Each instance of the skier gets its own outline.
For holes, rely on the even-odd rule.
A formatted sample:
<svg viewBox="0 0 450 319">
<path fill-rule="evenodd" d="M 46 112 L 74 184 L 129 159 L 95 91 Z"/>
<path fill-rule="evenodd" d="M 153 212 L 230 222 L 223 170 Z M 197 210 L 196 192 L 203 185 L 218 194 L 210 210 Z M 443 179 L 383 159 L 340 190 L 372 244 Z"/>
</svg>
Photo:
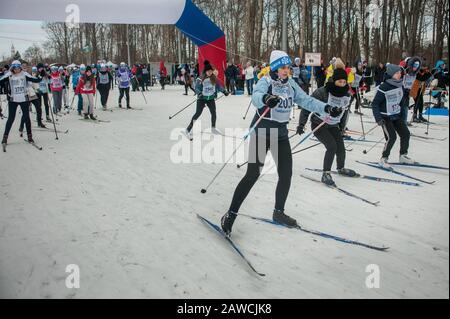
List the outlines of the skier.
<svg viewBox="0 0 450 319">
<path fill-rule="evenodd" d="M 107 104 L 110 88 L 111 90 L 111 84 L 113 81 L 113 79 L 105 64 L 101 64 L 100 66 L 99 73 L 97 77 L 97 87 L 101 97 L 101 104 L 104 111 L 108 110 L 107 109 Z"/>
<path fill-rule="evenodd" d="M 93 113 L 94 111 L 94 95 L 96 91 L 96 81 L 95 77 L 92 72 L 92 69 L 89 65 L 86 69 L 86 73 L 80 76 L 78 84 L 76 88 L 76 94 L 81 94 L 83 101 L 83 112 L 85 120 L 91 119 L 92 120 L 96 120 L 96 119 Z"/>
<path fill-rule="evenodd" d="M 222 92 L 226 96 L 230 95 L 218 82 L 217 75 L 218 73 L 210 63 L 207 59 L 204 63 L 204 68 L 203 73 L 201 77 L 197 79 L 196 84 L 196 92 L 198 96 L 197 102 L 196 111 L 189 125 L 186 130 L 186 135 L 191 139 L 193 138 L 191 133 L 194 123 L 201 115 L 206 105 L 209 109 L 211 114 L 212 131 L 217 133 L 216 126 L 216 121 L 217 117 L 216 112 L 216 105 L 215 100 L 217 97 L 218 92 Z"/>
<path fill-rule="evenodd" d="M 41 80 L 39 83 L 38 96 L 41 106 L 45 104 L 46 121 L 49 122 L 53 122 L 50 118 L 50 113 L 49 94 L 48 96 L 49 90 L 49 84 L 50 82 L 49 77 L 45 69 L 44 64 L 40 63 L 38 63 L 36 67 L 37 67 L 39 77 Z"/>
<path fill-rule="evenodd" d="M 164 90 L 165 90 L 165 87 L 168 73 L 163 60 L 161 60 L 160 65 L 160 79 L 161 89 Z"/>
<path fill-rule="evenodd" d="M 439 59 L 436 63 L 435 68 L 432 73 L 434 79 L 432 84 L 437 84 L 433 85 L 432 96 L 437 99 L 438 99 L 437 108 L 444 108 L 443 97 L 443 92 L 446 91 L 446 88 L 449 84 L 449 79 L 448 70 L 444 61 Z"/>
<path fill-rule="evenodd" d="M 119 98 L 119 108 L 122 108 L 122 99 L 125 95 L 126 97 L 127 109 L 131 109 L 130 104 L 130 89 L 131 73 L 129 69 L 125 63 L 121 62 L 118 70 L 116 74 L 116 77 L 119 83 L 118 85 L 120 93 Z"/>
<path fill-rule="evenodd" d="M 83 107 L 82 101 L 82 97 L 81 95 L 76 93 L 76 88 L 78 84 L 80 76 L 84 73 L 86 68 L 84 64 L 81 64 L 79 68 L 77 66 L 72 73 L 72 85 L 74 92 L 74 98 L 76 95 L 78 100 L 77 103 L 77 111 L 79 116 L 81 116 L 82 110 L 82 105 Z"/>
<path fill-rule="evenodd" d="M 67 71 L 67 70 L 64 69 L 64 67 L 60 66 L 58 70 L 60 72 L 63 83 L 62 96 L 62 103 L 64 103 L 65 108 L 66 112 L 69 112 L 69 99 L 68 92 L 70 76 Z"/>
<path fill-rule="evenodd" d="M 318 89 L 311 96 L 329 105 L 335 106 L 344 110 L 340 117 L 336 117 L 327 121 L 326 116 L 321 115 L 314 113 L 311 117 L 311 124 L 312 130 L 316 129 L 324 120 L 328 122 L 314 134 L 326 148 L 325 158 L 323 164 L 323 171 L 322 182 L 327 185 L 332 186 L 336 186 L 331 176 L 331 169 L 335 156 L 337 159 L 337 167 L 339 175 L 350 177 L 356 177 L 357 175 L 355 171 L 345 168 L 346 151 L 343 136 L 343 132 L 346 126 L 346 117 L 348 113 L 346 110 L 349 106 L 350 99 L 349 88 L 347 81 L 348 75 L 344 69 L 335 69 L 331 81 L 327 82 L 325 86 Z M 305 126 L 311 113 L 310 111 L 303 109 L 301 112 L 299 124 L 296 132 L 300 135 L 305 134 Z"/>
<path fill-rule="evenodd" d="M 402 114 L 405 124 L 410 125 L 408 122 L 408 114 L 410 106 L 409 104 L 410 98 L 410 92 L 415 80 L 416 80 L 417 74 L 420 70 L 422 65 L 422 60 L 418 57 L 411 58 L 407 58 L 404 62 L 403 60 L 400 65 L 405 69 L 404 82 L 403 86 L 404 90 L 404 97 L 401 106 L 406 110 Z"/>
<path fill-rule="evenodd" d="M 29 113 L 29 107 L 28 82 L 39 83 L 42 79 L 33 77 L 28 73 L 23 71 L 22 66 L 20 61 L 16 60 L 11 64 L 9 71 L 0 79 L 0 84 L 6 84 L 5 89 L 7 94 L 8 104 L 8 117 L 2 141 L 2 145 L 5 150 L 7 144 L 8 136 L 16 116 L 17 107 L 20 106 L 24 119 L 27 131 L 28 139 L 28 143 L 35 143 L 32 136 L 31 123 Z"/>
<path fill-rule="evenodd" d="M 400 136 L 401 140 L 400 151 L 400 163 L 413 164 L 414 162 L 408 155 L 410 136 L 410 132 L 406 124 L 403 119 L 403 113 L 408 111 L 401 105 L 404 98 L 404 91 L 403 87 L 404 83 L 403 75 L 404 69 L 398 65 L 389 64 L 386 69 L 385 81 L 379 87 L 372 103 L 373 114 L 376 122 L 382 127 L 386 140 L 386 142 L 382 157 L 379 163 L 381 167 L 390 169 L 391 167 L 388 161 L 391 151 L 397 139 L 396 132 Z"/>
<path fill-rule="evenodd" d="M 53 100 L 53 112 L 54 114 L 58 114 L 61 110 L 62 106 L 62 99 L 63 83 L 63 79 L 61 75 L 57 66 L 52 66 L 51 68 L 50 81 L 50 86 L 52 94 Z"/>
<path fill-rule="evenodd" d="M 356 66 L 352 71 L 354 76 L 354 80 L 351 84 L 352 97 L 350 103 L 350 107 L 355 99 L 355 114 L 362 115 L 364 114 L 361 111 L 361 101 L 360 90 L 361 82 L 363 79 L 364 72 L 363 68 L 363 64 L 359 61 Z"/>
<path fill-rule="evenodd" d="M 46 128 L 46 127 L 42 122 L 42 113 L 41 100 L 39 96 L 38 95 L 40 82 L 38 83 L 29 82 L 27 90 L 28 96 L 30 103 L 29 109 L 31 110 L 31 103 L 35 106 L 36 112 L 36 120 L 38 127 L 42 128 Z M 21 123 L 20 124 L 19 131 L 22 137 L 22 135 L 24 126 L 26 123 L 25 117 L 22 113 Z M 32 67 L 32 73 L 31 75 L 36 78 L 38 78 L 38 71 L 37 67 Z"/>
<path fill-rule="evenodd" d="M 255 134 L 251 135 L 250 144 L 249 164 L 246 174 L 236 188 L 229 210 L 221 219 L 221 226 L 225 234 L 230 235 L 234 221 L 243 202 L 260 176 L 260 171 L 264 165 L 266 153 L 270 149 L 277 165 L 279 178 L 276 193 L 276 199 L 273 220 L 278 223 L 291 227 L 297 227 L 297 221 L 284 213 L 285 203 L 290 189 L 292 173 L 292 153 L 288 135 L 287 125 L 290 119 L 293 102 L 312 112 L 318 113 L 322 117 L 328 113 L 333 117 L 340 117 L 342 109 L 328 105 L 309 96 L 299 87 L 293 79 L 289 78 L 291 60 L 285 51 L 272 51 L 270 59 L 271 72 L 269 77 L 262 77 L 256 86 L 252 98 L 253 104 L 258 108 L 252 123 L 252 127 L 257 122 L 266 107 L 271 110 L 256 127 Z M 265 141 L 265 150 L 257 150 Z M 274 130 L 278 134 L 273 134 Z"/>
<path fill-rule="evenodd" d="M 194 88 L 192 86 L 192 82 L 191 73 L 188 64 L 185 64 L 183 68 L 181 70 L 181 77 L 183 84 L 184 82 L 185 91 L 184 95 L 188 96 L 188 90 L 191 89 L 196 95 L 196 92 Z"/>
<path fill-rule="evenodd" d="M 410 92 L 410 96 L 415 100 L 412 122 L 419 123 L 427 123 L 427 120 L 423 117 L 424 103 L 424 94 L 426 90 L 426 86 L 429 80 L 432 76 L 432 75 L 427 65 L 423 65 L 421 69 L 418 73 Z"/>
</svg>

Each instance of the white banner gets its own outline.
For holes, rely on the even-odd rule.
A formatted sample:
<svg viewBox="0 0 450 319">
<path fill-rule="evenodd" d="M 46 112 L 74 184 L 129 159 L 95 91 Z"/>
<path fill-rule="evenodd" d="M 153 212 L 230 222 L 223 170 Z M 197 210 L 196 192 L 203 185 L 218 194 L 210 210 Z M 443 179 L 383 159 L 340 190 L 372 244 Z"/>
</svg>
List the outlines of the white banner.
<svg viewBox="0 0 450 319">
<path fill-rule="evenodd" d="M 305 53 L 305 65 L 308 66 L 320 66 L 321 64 L 321 53 Z"/>
<path fill-rule="evenodd" d="M 175 24 L 179 19 L 185 8 L 186 0 L 1 0 L 0 19 L 32 20 L 54 22 L 66 22 L 70 24 L 85 23 L 105 23 L 128 24 Z"/>
</svg>

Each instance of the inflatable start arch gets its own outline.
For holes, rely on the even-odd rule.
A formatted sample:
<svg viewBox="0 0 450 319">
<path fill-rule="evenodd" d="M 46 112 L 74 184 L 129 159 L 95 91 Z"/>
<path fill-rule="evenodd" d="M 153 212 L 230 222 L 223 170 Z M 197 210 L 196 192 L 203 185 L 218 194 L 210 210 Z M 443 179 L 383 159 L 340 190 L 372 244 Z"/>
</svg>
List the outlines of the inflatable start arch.
<svg viewBox="0 0 450 319">
<path fill-rule="evenodd" d="M 190 0 L 56 0 L 2 0 L 2 9 L 0 13 L 0 18 L 5 19 L 33 20 L 42 21 L 78 23 L 104 23 L 127 24 L 171 24 L 175 26 L 198 46 L 200 68 L 206 58 L 219 69 L 219 77 L 223 82 L 226 57 L 226 44 L 224 32 L 214 23 Z"/>
</svg>

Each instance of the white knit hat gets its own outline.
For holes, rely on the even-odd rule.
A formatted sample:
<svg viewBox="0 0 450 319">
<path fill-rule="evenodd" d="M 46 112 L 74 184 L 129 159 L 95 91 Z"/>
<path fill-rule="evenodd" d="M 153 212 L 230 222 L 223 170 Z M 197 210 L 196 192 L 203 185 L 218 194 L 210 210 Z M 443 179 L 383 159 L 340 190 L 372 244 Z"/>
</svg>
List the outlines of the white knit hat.
<svg viewBox="0 0 450 319">
<path fill-rule="evenodd" d="M 292 62 L 289 56 L 285 52 L 277 50 L 271 52 L 270 63 L 271 71 L 276 71 L 281 67 L 292 64 Z"/>
</svg>

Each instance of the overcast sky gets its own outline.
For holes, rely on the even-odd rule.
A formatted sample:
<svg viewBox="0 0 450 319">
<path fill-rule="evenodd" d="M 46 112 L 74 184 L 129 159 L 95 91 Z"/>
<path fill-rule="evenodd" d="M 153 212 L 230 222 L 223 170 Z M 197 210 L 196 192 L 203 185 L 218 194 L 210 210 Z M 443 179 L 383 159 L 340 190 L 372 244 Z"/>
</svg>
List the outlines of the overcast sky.
<svg viewBox="0 0 450 319">
<path fill-rule="evenodd" d="M 23 55 L 24 51 L 35 42 L 35 43 L 40 44 L 46 40 L 46 33 L 41 28 L 42 22 L 17 20 L 10 20 L 0 19 L 0 60 L 3 60 L 3 55 L 6 59 L 10 56 L 11 48 L 11 44 L 14 44 L 15 48 Z"/>
</svg>

